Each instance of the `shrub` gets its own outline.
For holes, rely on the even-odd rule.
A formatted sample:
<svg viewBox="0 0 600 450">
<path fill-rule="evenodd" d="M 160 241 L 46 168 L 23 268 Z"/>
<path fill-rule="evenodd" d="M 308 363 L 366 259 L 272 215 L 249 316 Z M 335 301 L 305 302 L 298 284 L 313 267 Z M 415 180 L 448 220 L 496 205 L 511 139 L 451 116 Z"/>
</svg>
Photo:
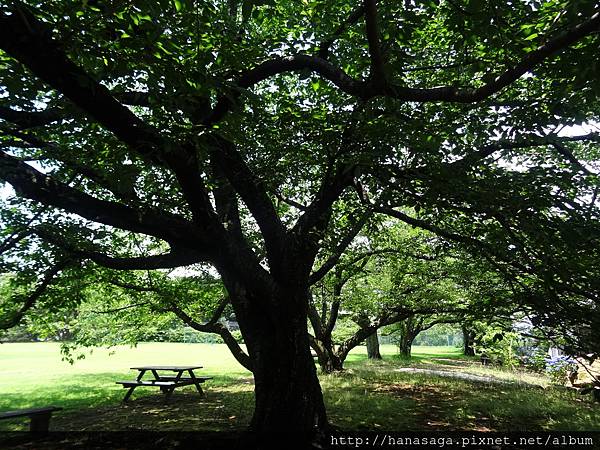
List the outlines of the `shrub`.
<svg viewBox="0 0 600 450">
<path fill-rule="evenodd" d="M 567 380 L 569 373 L 573 372 L 577 367 L 576 361 L 567 356 L 563 356 L 551 357 L 546 357 L 546 372 L 549 376 L 552 382 L 556 384 L 564 385 Z"/>
<path fill-rule="evenodd" d="M 530 356 L 526 357 L 525 362 L 527 368 L 536 372 L 542 373 L 546 371 L 548 355 L 547 351 L 542 348 L 537 348 Z"/>
</svg>

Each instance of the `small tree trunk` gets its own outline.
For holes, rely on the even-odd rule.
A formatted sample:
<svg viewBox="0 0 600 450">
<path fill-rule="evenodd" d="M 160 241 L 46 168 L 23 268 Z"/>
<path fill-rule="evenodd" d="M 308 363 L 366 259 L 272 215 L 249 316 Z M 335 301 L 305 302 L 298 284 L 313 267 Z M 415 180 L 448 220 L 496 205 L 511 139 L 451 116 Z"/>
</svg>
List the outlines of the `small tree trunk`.
<svg viewBox="0 0 600 450">
<path fill-rule="evenodd" d="M 464 355 L 469 356 L 475 356 L 474 341 L 474 333 L 463 326 L 462 328 L 463 338 L 463 351 Z"/>
<path fill-rule="evenodd" d="M 366 345 L 367 349 L 368 359 L 382 359 L 380 352 L 379 343 L 377 331 L 366 338 Z"/>
<path fill-rule="evenodd" d="M 414 340 L 414 336 L 408 333 L 404 333 L 401 337 L 398 342 L 398 348 L 400 356 L 407 359 L 411 358 L 411 351 L 412 343 Z"/>
<path fill-rule="evenodd" d="M 323 373 L 331 373 L 341 371 L 343 370 L 343 364 L 344 360 L 339 357 L 335 352 L 326 352 L 322 358 L 318 354 L 318 360 L 320 368 Z"/>
<path fill-rule="evenodd" d="M 343 370 L 343 365 L 345 358 L 342 357 L 336 352 L 330 339 L 328 340 L 319 340 L 315 339 L 314 341 L 313 348 L 317 355 L 317 360 L 322 373 L 331 373 Z"/>
</svg>

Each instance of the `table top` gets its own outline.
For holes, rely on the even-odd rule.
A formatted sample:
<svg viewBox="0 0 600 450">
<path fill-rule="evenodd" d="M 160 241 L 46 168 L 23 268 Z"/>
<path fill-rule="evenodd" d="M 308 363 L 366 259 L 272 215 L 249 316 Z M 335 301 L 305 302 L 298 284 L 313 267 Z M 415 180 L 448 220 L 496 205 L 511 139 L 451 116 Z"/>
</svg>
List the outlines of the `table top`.
<svg viewBox="0 0 600 450">
<path fill-rule="evenodd" d="M 202 366 L 176 366 L 156 365 L 149 365 L 147 366 L 131 367 L 131 369 L 140 370 L 163 370 L 178 371 L 182 371 L 198 369 L 202 368 Z"/>
</svg>

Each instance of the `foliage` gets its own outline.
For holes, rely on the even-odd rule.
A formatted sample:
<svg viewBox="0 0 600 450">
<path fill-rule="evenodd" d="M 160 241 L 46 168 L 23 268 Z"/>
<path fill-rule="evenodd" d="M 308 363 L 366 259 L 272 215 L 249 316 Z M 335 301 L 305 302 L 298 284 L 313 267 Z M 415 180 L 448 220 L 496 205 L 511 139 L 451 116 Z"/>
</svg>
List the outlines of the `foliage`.
<svg viewBox="0 0 600 450">
<path fill-rule="evenodd" d="M 565 355 L 552 357 L 548 356 L 546 360 L 546 371 L 553 383 L 563 385 L 566 383 L 569 374 L 578 368 L 575 360 Z"/>
<path fill-rule="evenodd" d="M 380 2 L 318 1 L 169 1 L 110 2 L 29 0 L 0 5 L 0 179 L 13 186 L 1 200 L 0 263 L 12 289 L 0 304 L 0 328 L 12 327 L 30 313 L 62 327 L 71 321 L 98 266 L 122 272 L 127 284 L 141 281 L 154 292 L 152 315 L 172 305 L 174 294 L 205 282 L 178 272 L 172 281 L 167 274 L 175 268 L 213 267 L 240 324 L 252 357 L 256 376 L 270 378 L 256 383 L 257 389 L 288 383 L 280 369 L 297 366 L 283 359 L 292 347 L 304 349 L 302 357 L 310 361 L 305 325 L 311 287 L 343 260 L 347 248 L 360 248 L 359 234 L 391 217 L 437 235 L 435 248 L 459 247 L 475 260 L 442 258 L 456 270 L 481 265 L 467 302 L 478 316 L 519 305 L 520 313 L 553 338 L 562 337 L 570 353 L 599 351 L 600 313 L 598 133 L 591 130 L 599 121 L 600 66 L 597 62 L 599 18 L 596 1 Z M 378 314 L 389 309 L 394 286 L 424 284 L 428 270 L 404 256 L 391 263 L 380 287 L 366 277 L 346 290 L 357 309 Z M 208 310 L 221 312 L 209 294 L 206 307 L 192 291 L 174 313 L 192 323 Z M 453 279 L 437 283 L 427 296 L 415 292 L 408 301 L 445 298 L 456 304 L 465 289 Z M 317 385 L 297 394 L 295 414 L 325 414 Z M 318 379 L 311 373 L 286 372 L 316 385 Z M 315 422 L 287 416 L 280 425 Z M 409 281 L 405 275 L 412 266 L 421 273 Z M 272 392 L 256 400 L 279 398 Z M 442 264 L 429 272 L 440 274 Z"/>
<path fill-rule="evenodd" d="M 0 331 L 0 342 L 30 342 L 34 341 L 38 339 L 36 335 L 31 333 L 26 326 L 22 325 L 11 328 L 7 330 Z"/>
<path fill-rule="evenodd" d="M 517 367 L 521 361 L 518 350 L 521 338 L 519 334 L 514 332 L 507 332 L 498 328 L 490 327 L 485 333 L 480 340 L 481 344 L 478 348 L 479 353 L 486 355 L 495 363 L 511 368 Z"/>
<path fill-rule="evenodd" d="M 234 338 L 239 344 L 243 344 L 244 342 L 244 340 L 242 334 L 239 330 L 234 330 L 232 333 L 232 334 Z"/>
<path fill-rule="evenodd" d="M 353 336 L 359 328 L 357 324 L 349 318 L 345 317 L 340 319 L 336 321 L 336 325 L 332 333 L 332 338 L 334 343 L 338 345 L 341 344 Z"/>
<path fill-rule="evenodd" d="M 543 372 L 546 370 L 548 354 L 548 349 L 543 347 L 537 347 L 531 355 L 526 358 L 525 362 L 527 367 L 531 370 L 538 372 Z"/>
</svg>

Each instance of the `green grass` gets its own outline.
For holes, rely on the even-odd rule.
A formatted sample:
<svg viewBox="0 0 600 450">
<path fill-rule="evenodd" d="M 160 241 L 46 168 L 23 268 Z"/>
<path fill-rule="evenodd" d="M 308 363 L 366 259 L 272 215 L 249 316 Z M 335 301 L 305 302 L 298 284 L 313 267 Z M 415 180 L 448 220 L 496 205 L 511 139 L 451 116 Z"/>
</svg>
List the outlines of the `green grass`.
<svg viewBox="0 0 600 450">
<path fill-rule="evenodd" d="M 53 404 L 65 409 L 52 420 L 53 430 L 117 430 L 140 429 L 181 430 L 242 430 L 250 420 L 253 406 L 253 383 L 251 374 L 240 366 L 223 345 L 154 343 L 142 344 L 135 348 L 119 347 L 112 351 L 97 349 L 89 356 L 71 365 L 60 360 L 59 345 L 51 343 L 0 344 L 0 411 Z M 600 406 L 567 389 L 549 388 L 546 378 L 534 374 L 483 367 L 474 360 L 462 357 L 458 349 L 446 347 L 414 347 L 412 361 L 398 359 L 394 346 L 382 346 L 383 361 L 367 361 L 365 347 L 352 350 L 343 373 L 320 376 L 330 421 L 337 426 L 349 429 L 427 430 L 592 430 L 600 428 Z M 204 366 L 200 373 L 216 377 L 205 385 L 206 397 L 200 398 L 192 387 L 176 391 L 171 401 L 165 404 L 158 390 L 139 388 L 127 406 L 120 403 L 125 391 L 114 381 L 131 378 L 138 373 L 129 367 L 145 364 L 199 364 Z M 400 372 L 406 366 L 484 375 L 506 380 L 511 384 L 491 384 L 442 377 L 429 374 Z M 26 429 L 26 420 L 0 421 L 0 430 Z"/>
</svg>

